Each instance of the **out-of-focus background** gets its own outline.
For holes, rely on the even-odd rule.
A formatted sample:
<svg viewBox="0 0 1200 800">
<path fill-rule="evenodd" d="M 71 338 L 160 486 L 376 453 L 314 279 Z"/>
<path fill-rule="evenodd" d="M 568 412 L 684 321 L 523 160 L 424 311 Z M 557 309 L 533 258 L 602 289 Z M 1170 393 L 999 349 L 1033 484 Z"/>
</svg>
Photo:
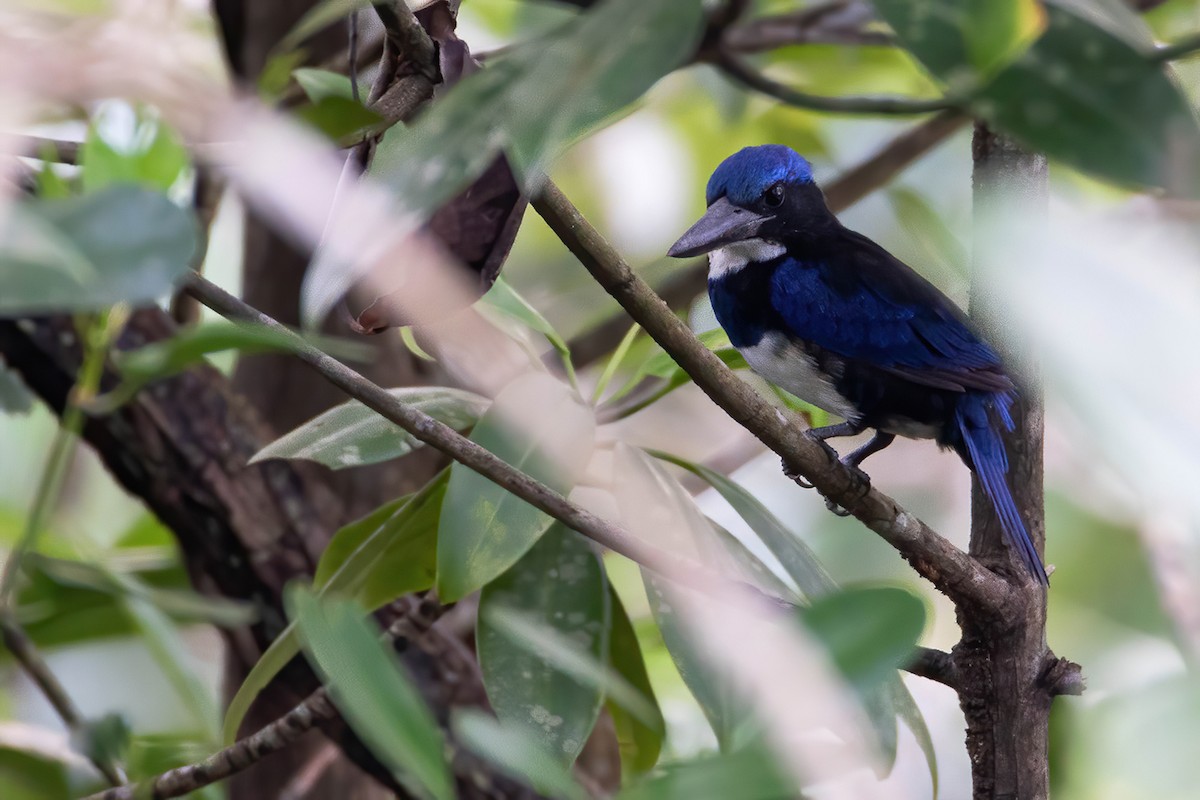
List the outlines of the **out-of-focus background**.
<svg viewBox="0 0 1200 800">
<path fill-rule="evenodd" d="M 993 276 L 1017 337 L 1040 351 L 1046 390 L 1046 562 L 1054 566 L 1047 637 L 1055 652 L 1084 666 L 1086 694 L 1056 701 L 1052 722 L 1052 789 L 1056 799 L 1194 798 L 1200 749 L 1200 685 L 1191 669 L 1199 642 L 1200 430 L 1197 420 L 1200 207 L 1187 200 L 1160 201 L 1051 160 L 1049 209 L 1036 250 L 1013 255 L 1010 273 Z M 119 487 L 86 447 L 79 450 L 36 547 L 38 565 L 19 595 L 20 619 L 87 718 L 118 715 L 133 733 L 127 758 L 145 771 L 210 753 L 218 739 L 222 647 L 212 621 L 237 619 L 240 609 L 219 607 L 192 594 L 171 535 Z M 723 158 L 740 147 L 767 142 L 787 143 L 812 161 L 818 182 L 827 185 L 916 123 L 910 118 L 825 113 L 793 107 L 736 86 L 712 66 L 698 65 L 669 74 L 620 119 L 569 148 L 550 168 L 552 177 L 649 282 L 659 287 L 692 265 L 666 260 L 665 250 L 702 211 L 706 177 Z M 922 643 L 948 650 L 958 638 L 951 604 L 918 581 L 894 551 L 855 520 L 834 518 L 814 492 L 800 490 L 780 473 L 779 464 L 690 384 L 613 428 L 625 440 L 725 468 L 813 548 L 838 582 L 899 584 L 926 599 L 929 620 Z M 971 128 L 966 124 L 889 181 L 839 214 L 845 224 L 875 239 L 965 306 L 973 250 Z M 66 798 L 85 784 L 85 768 L 52 708 L 7 655 L 0 653 L 0 797 Z M 779 80 L 825 95 L 935 95 L 939 85 L 902 47 L 825 43 L 774 48 L 758 64 Z M 504 271 L 504 277 L 568 339 L 583 334 L 619 311 L 536 214 L 527 213 Z M 969 514 L 969 475 L 956 458 L 927 442 L 900 441 L 869 463 L 873 482 L 964 548 Z M 56 417 L 37 402 L 0 414 L 0 549 L 10 549 L 20 538 L 57 426 Z M 457 32 L 478 54 L 535 38 L 577 13 L 572 7 L 528 0 L 463 0 Z M 715 748 L 715 739 L 652 625 L 639 626 L 650 676 L 667 721 L 666 760 Z M 906 676 L 933 736 L 942 800 L 971 796 L 962 715 L 949 688 Z M 206 276 L 235 293 L 240 282 L 241 209 L 231 196 L 220 206 L 205 264 Z M 1170 0 L 1139 16 L 1157 42 L 1172 42 L 1200 31 L 1200 2 Z M 117 149 L 135 147 L 147 117 L 116 97 L 92 110 L 100 136 Z M 892 781 L 930 797 L 930 775 L 914 736 L 903 727 Z M 636 624 L 649 619 L 638 579 L 627 563 L 612 558 L 607 564 Z M 171 4 L 211 47 L 211 69 L 222 69 L 209 11 L 201 0 Z M 753 541 L 746 524 L 710 489 L 697 497 L 704 511 L 737 536 Z M 1174 79 L 1194 104 L 1199 98 L 1200 61 L 1176 62 Z M 85 137 L 84 122 L 48 120 L 31 132 L 64 140 Z M 697 332 L 715 327 L 707 301 L 699 294 L 688 317 Z M 780 14 L 805 4 L 779 1 L 753 4 L 755 14 Z M 584 384 L 596 381 L 596 364 L 583 372 Z M 233 357 L 222 354 L 215 363 L 231 370 Z"/>
</svg>

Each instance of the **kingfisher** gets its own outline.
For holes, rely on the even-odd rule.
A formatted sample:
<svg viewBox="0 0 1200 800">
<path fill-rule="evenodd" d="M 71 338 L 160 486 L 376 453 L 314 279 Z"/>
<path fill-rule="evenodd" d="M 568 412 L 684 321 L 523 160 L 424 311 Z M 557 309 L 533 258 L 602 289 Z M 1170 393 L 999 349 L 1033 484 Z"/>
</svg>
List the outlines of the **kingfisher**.
<svg viewBox="0 0 1200 800">
<path fill-rule="evenodd" d="M 1007 542 L 1039 584 L 1048 584 L 1047 574 L 1007 484 L 1008 458 L 1001 431 L 1013 431 L 1017 388 L 994 350 L 973 331 L 962 311 L 926 279 L 867 237 L 844 227 L 828 208 L 808 161 L 783 144 L 746 147 L 724 160 L 713 173 L 706 188 L 707 211 L 667 252 L 675 258 L 709 255 L 708 291 L 716 318 L 752 370 L 769 381 L 844 421 L 808 431 L 816 442 L 874 430 L 871 440 L 840 459 L 856 471 L 863 460 L 889 446 L 897 436 L 932 440 L 956 452 L 977 478 L 995 509 Z"/>
</svg>

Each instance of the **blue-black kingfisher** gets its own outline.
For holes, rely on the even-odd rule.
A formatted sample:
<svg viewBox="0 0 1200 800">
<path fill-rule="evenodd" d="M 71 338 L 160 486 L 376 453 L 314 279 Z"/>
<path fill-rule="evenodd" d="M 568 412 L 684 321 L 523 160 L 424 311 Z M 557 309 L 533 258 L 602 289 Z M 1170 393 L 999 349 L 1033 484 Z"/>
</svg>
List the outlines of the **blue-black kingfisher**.
<svg viewBox="0 0 1200 800">
<path fill-rule="evenodd" d="M 997 354 L 971 330 L 963 313 L 933 285 L 870 239 L 843 226 L 828 208 L 807 161 L 785 145 L 763 145 L 741 149 L 718 166 L 706 186 L 707 212 L 668 251 L 674 258 L 709 254 L 708 292 L 718 321 L 756 374 L 845 421 L 809 431 L 819 441 L 875 429 L 873 439 L 841 459 L 852 468 L 893 442 L 895 436 L 933 439 L 942 447 L 953 449 L 976 475 L 995 508 L 1009 543 L 1039 583 L 1047 583 L 1046 573 L 1007 485 L 1008 462 L 1000 427 L 1013 430 L 1012 407 L 1018 395 Z"/>
</svg>

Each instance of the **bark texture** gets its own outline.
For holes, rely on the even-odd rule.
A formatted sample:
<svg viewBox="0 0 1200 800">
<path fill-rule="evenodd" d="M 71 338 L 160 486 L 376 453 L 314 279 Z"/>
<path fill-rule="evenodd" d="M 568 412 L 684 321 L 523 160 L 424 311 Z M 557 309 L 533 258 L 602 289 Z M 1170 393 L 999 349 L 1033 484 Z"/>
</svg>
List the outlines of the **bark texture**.
<svg viewBox="0 0 1200 800">
<path fill-rule="evenodd" d="M 977 481 L 973 483 L 970 553 L 1016 586 L 1010 606 L 997 615 L 960 604 L 957 618 L 964 634 L 952 654 L 961 706 L 967 721 L 967 746 L 972 768 L 974 798 L 1040 800 L 1048 796 L 1048 726 L 1052 698 L 1067 689 L 1061 680 L 1065 673 L 1078 674 L 1067 662 L 1058 662 L 1045 640 L 1046 592 L 1026 575 L 1024 568 L 1004 543 L 1000 525 L 989 501 Z M 1016 416 L 1016 430 L 1006 438 L 1010 464 L 1009 479 L 1013 494 L 1039 553 L 1044 553 L 1045 529 L 1043 478 L 1043 410 L 1035 359 L 1026 346 L 1012 337 L 1017 328 L 1001 311 L 1002 304 L 989 301 L 984 283 L 977 278 L 972 288 L 971 316 L 988 339 L 998 345 L 1021 386 L 1022 400 Z M 997 223 L 996 214 L 1019 210 L 1024 223 L 1035 226 L 1043 221 L 1047 202 L 1047 164 L 1044 156 L 1027 152 L 979 123 L 974 134 L 974 205 L 977 230 Z M 993 267 L 989 247 L 976 247 L 975 275 Z M 1025 227 L 1001 235 L 1028 236 L 1031 232 Z"/>
</svg>

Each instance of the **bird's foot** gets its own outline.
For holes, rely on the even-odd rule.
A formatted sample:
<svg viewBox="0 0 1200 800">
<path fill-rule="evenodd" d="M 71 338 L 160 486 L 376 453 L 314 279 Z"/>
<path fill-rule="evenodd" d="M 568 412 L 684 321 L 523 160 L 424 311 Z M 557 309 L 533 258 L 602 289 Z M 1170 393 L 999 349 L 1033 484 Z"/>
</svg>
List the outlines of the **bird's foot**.
<svg viewBox="0 0 1200 800">
<path fill-rule="evenodd" d="M 784 475 L 802 488 L 809 489 L 815 488 L 812 484 L 805 480 L 801 474 L 784 458 L 781 460 L 782 470 Z"/>
<path fill-rule="evenodd" d="M 847 517 L 851 515 L 851 512 L 840 505 L 836 502 L 825 496 L 825 504 L 828 510 L 835 515 L 841 517 Z"/>
</svg>

